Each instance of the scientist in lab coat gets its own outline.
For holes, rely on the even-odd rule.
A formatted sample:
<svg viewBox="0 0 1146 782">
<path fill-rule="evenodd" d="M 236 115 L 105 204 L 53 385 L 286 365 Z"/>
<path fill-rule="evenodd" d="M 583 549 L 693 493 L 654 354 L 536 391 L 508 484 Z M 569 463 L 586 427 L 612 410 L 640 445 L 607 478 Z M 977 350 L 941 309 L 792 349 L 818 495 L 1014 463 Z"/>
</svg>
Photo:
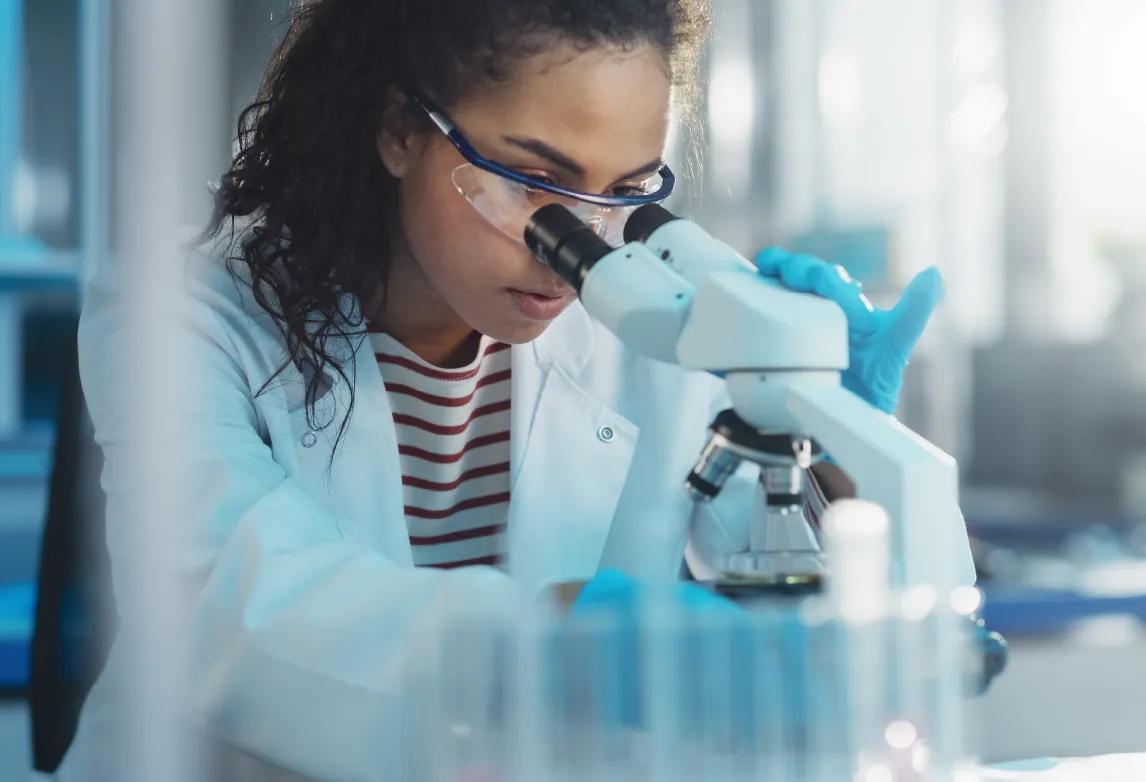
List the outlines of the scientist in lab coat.
<svg viewBox="0 0 1146 782">
<path fill-rule="evenodd" d="M 194 593 L 186 628 L 192 680 L 188 719 L 207 741 L 220 779 L 385 779 L 401 743 L 402 666 L 415 653 L 418 624 L 444 603 L 511 601 L 617 569 L 638 582 L 678 578 L 683 556 L 743 549 L 753 482 L 747 475 L 711 506 L 696 507 L 680 488 L 715 413 L 727 406 L 719 379 L 639 357 L 588 316 L 567 285 L 530 255 L 520 238 L 529 215 L 542 203 L 563 202 L 614 233 L 636 205 L 668 197 L 674 177 L 663 156 L 673 110 L 688 123 L 710 11 L 705 0 L 315 0 L 300 6 L 266 74 L 260 96 L 243 115 L 237 153 L 219 188 L 212 234 L 189 259 L 175 321 L 191 387 L 177 409 L 188 430 L 171 448 L 172 464 L 189 485 L 187 519 L 177 531 L 180 573 Z M 906 359 L 940 294 L 938 274 L 921 274 L 891 311 L 875 310 L 841 269 L 772 249 L 756 259 L 763 273 L 838 301 L 848 316 L 852 360 L 843 382 L 874 405 L 893 412 Z M 119 590 L 131 533 L 125 509 L 137 487 L 130 468 L 132 414 L 120 402 L 121 360 L 106 349 L 124 339 L 124 286 L 111 269 L 89 285 L 80 330 L 82 382 L 106 463 L 108 543 Z M 115 779 L 119 702 L 132 671 L 118 646 L 87 702 L 61 779 Z M 937 541 L 972 579 L 965 529 L 940 530 Z M 136 618 L 123 613 L 123 634 Z"/>
</svg>

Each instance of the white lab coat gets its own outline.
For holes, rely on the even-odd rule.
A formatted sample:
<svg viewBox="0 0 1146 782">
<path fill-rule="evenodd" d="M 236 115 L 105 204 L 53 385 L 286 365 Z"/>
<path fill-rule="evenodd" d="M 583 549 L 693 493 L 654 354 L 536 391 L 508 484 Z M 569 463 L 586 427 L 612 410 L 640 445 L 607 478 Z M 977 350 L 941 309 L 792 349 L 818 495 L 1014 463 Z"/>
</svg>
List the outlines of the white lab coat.
<svg viewBox="0 0 1146 782">
<path fill-rule="evenodd" d="M 438 602 L 535 594 L 547 584 L 589 578 L 602 566 L 617 567 L 642 578 L 677 578 L 691 523 L 717 545 L 743 540 L 746 533 L 725 529 L 718 520 L 720 506 L 697 511 L 680 486 L 700 450 L 724 385 L 717 378 L 645 359 L 627 350 L 575 302 L 534 342 L 513 347 L 508 561 L 505 572 L 483 567 L 446 571 L 413 567 L 404 517 L 398 453 L 388 399 L 368 339 L 350 347 L 356 382 L 355 409 L 331 464 L 330 447 L 338 422 L 321 431 L 310 448 L 300 372 L 291 367 L 260 395 L 254 394 L 282 362 L 284 347 L 279 333 L 217 259 L 193 256 L 179 328 L 194 390 L 184 402 L 187 427 L 170 451 L 194 498 L 184 567 L 196 594 L 189 622 L 195 715 L 224 760 L 216 778 L 285 779 L 279 768 L 322 779 L 384 779 L 401 665 L 415 626 Z M 138 484 L 128 468 L 132 412 L 122 391 L 123 372 L 108 349 L 125 336 L 124 298 L 113 274 L 104 274 L 89 285 L 79 335 L 83 387 L 106 462 L 102 484 L 108 498 L 108 543 L 114 573 L 124 571 L 130 535 L 124 510 Z M 117 647 L 86 705 L 75 743 L 60 774 L 61 779 L 114 779 L 110 740 L 127 671 L 122 650 Z M 346 388 L 336 384 L 332 392 L 344 403 Z M 730 490 L 730 506 L 746 494 Z"/>
<path fill-rule="evenodd" d="M 721 380 L 636 356 L 574 303 L 533 343 L 513 347 L 508 561 L 505 572 L 483 567 L 446 571 L 413 567 L 404 517 L 398 453 L 388 399 L 368 339 L 346 347 L 356 378 L 355 408 L 332 463 L 330 449 L 337 423 L 319 432 L 312 446 L 302 399 L 303 376 L 292 366 L 260 395 L 254 394 L 283 362 L 284 346 L 279 333 L 216 259 L 193 256 L 179 326 L 194 388 L 180 413 L 188 424 L 170 455 L 189 485 L 192 525 L 181 564 L 195 596 L 187 626 L 193 678 L 191 718 L 212 744 L 207 753 L 216 759 L 212 778 L 261 780 L 307 778 L 358 780 L 393 778 L 392 754 L 401 740 L 402 671 L 420 620 L 443 602 L 510 600 L 556 582 L 590 578 L 600 566 L 618 567 L 640 578 L 676 578 L 689 534 L 709 549 L 742 548 L 754 490 L 751 475 L 741 476 L 714 505 L 695 508 L 680 486 L 704 442 L 712 415 L 726 404 Z M 103 479 L 113 573 L 124 572 L 129 540 L 125 509 L 138 484 L 128 468 L 132 411 L 123 404 L 122 370 L 107 353 L 126 327 L 115 275 L 104 275 L 89 286 L 79 337 L 83 386 L 106 464 Z M 115 727 L 130 663 L 118 645 L 85 706 L 77 737 L 59 777 L 65 780 L 116 779 Z M 346 387 L 336 383 L 332 391 L 344 409 Z"/>
</svg>

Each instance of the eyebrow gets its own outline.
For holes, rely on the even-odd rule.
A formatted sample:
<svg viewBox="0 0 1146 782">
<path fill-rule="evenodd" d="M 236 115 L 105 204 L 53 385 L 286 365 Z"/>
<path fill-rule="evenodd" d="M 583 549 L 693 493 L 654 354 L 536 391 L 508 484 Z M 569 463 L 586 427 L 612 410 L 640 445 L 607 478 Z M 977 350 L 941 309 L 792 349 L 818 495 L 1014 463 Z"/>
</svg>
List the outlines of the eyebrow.
<svg viewBox="0 0 1146 782">
<path fill-rule="evenodd" d="M 568 156 L 540 140 L 531 138 L 519 138 L 507 136 L 502 136 L 505 141 L 519 148 L 533 153 L 546 159 L 576 176 L 582 176 L 586 173 L 584 167 L 579 164 Z M 663 159 L 657 158 L 621 176 L 617 177 L 615 181 L 620 181 L 641 175 L 656 172 L 664 165 Z"/>
</svg>

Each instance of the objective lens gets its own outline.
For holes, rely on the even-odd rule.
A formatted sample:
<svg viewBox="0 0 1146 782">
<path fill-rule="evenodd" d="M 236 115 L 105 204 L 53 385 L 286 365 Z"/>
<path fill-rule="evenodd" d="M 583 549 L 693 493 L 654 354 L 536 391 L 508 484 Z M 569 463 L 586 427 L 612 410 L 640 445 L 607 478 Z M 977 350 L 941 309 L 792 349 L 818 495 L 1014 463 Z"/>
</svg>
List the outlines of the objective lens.
<svg viewBox="0 0 1146 782">
<path fill-rule="evenodd" d="M 710 502 L 719 494 L 728 478 L 738 468 L 742 458 L 724 447 L 725 440 L 722 435 L 714 432 L 694 467 L 686 479 L 684 488 L 695 502 Z"/>
</svg>

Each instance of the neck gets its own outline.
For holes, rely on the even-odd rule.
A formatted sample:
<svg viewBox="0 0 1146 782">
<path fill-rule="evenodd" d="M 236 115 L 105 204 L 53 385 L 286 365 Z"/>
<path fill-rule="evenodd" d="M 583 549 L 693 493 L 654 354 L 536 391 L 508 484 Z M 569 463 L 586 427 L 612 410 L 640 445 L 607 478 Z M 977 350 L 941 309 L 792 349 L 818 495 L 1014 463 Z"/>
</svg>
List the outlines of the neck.
<svg viewBox="0 0 1146 782">
<path fill-rule="evenodd" d="M 468 365 L 475 358 L 482 336 L 458 316 L 433 288 L 409 253 L 400 251 L 392 255 L 384 299 L 375 300 L 369 308 L 371 329 L 385 331 L 429 364 L 445 368 L 454 368 Z"/>
</svg>

